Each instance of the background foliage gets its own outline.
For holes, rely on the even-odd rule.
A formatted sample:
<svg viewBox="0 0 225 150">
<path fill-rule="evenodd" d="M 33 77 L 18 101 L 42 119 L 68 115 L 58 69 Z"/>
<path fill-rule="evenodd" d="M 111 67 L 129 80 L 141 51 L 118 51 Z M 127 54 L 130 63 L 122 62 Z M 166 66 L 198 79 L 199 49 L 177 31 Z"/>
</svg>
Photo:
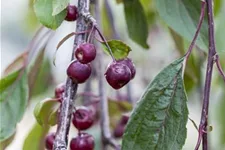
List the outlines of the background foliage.
<svg viewBox="0 0 225 150">
<path fill-rule="evenodd" d="M 15 147 L 22 149 L 38 149 L 43 146 L 43 141 L 39 140 L 48 132 L 49 128 L 44 130 L 34 121 L 34 117 L 32 113 L 35 105 L 46 97 L 52 97 L 55 85 L 63 81 L 66 77 L 65 73 L 66 67 L 69 62 L 70 55 L 72 48 L 73 38 L 66 41 L 57 55 L 56 67 L 52 66 L 53 54 L 60 39 L 74 30 L 75 24 L 63 21 L 66 14 L 64 10 L 69 1 L 65 0 L 63 1 L 51 0 L 47 1 L 35 0 L 34 7 L 31 1 L 22 2 L 14 0 L 15 7 L 6 2 L 3 2 L 2 31 L 2 43 L 1 69 L 2 75 L 0 91 L 1 91 L 0 106 L 1 123 L 0 138 L 3 147 L 7 145 L 8 141 L 13 140 L 11 145 L 7 149 L 15 149 Z M 119 42 L 111 44 L 122 47 L 123 52 L 119 49 L 115 49 L 118 55 L 116 58 L 125 57 L 132 48 L 129 56 L 133 58 L 137 67 L 137 76 L 132 83 L 134 97 L 139 98 L 150 81 L 156 82 L 153 79 L 160 71 L 176 58 L 182 57 L 188 46 L 194 34 L 200 12 L 200 0 L 183 0 L 179 1 L 175 0 L 122 0 L 110 1 L 115 21 L 115 25 L 122 40 L 127 42 L 129 46 Z M 189 116 L 198 124 L 200 115 L 201 95 L 205 71 L 205 61 L 207 49 L 207 20 L 205 20 L 196 46 L 198 46 L 192 56 L 185 71 L 184 82 L 187 92 L 189 111 Z M 221 150 L 225 145 L 224 135 L 225 135 L 224 119 L 223 115 L 225 106 L 224 89 L 223 83 L 215 70 L 212 91 L 209 122 L 213 126 L 213 130 L 210 134 L 211 144 L 212 148 Z M 6 66 L 13 61 L 19 53 L 26 51 L 26 47 L 35 31 L 40 25 L 38 21 L 54 30 L 59 27 L 51 38 L 45 49 L 41 49 L 35 54 L 35 58 L 33 63 L 38 62 L 39 66 L 31 65 L 27 71 L 19 65 L 23 58 L 22 56 L 12 63 L 11 67 L 5 71 Z M 225 27 L 225 21 L 224 17 L 225 9 L 225 2 L 221 0 L 215 0 L 216 42 L 217 48 L 221 58 L 223 67 L 225 67 L 225 47 L 224 43 Z M 183 149 L 193 149 L 193 145 L 196 143 L 197 133 L 192 123 L 188 122 L 187 129 L 187 142 Z M 105 15 L 102 20 L 103 30 L 109 39 L 114 36 L 112 30 L 109 30 L 109 16 Z M 138 107 L 137 115 L 150 111 L 156 114 L 156 119 L 159 112 Z M 114 122 L 117 118 L 113 111 L 116 111 L 117 105 L 109 105 L 111 114 L 115 115 L 110 122 Z M 5 8 L 16 10 L 17 18 L 11 16 L 7 12 Z M 148 106 L 147 95 L 139 105 Z M 135 115 L 132 120 L 148 123 L 148 119 L 138 120 Z M 144 139 L 143 134 L 138 134 L 140 139 L 135 142 L 142 144 L 140 141 Z M 108 92 L 110 97 L 115 97 L 115 92 Z M 129 141 L 127 133 L 125 136 L 125 143 Z M 176 120 L 176 114 L 168 116 Z M 30 145 L 30 141 L 41 142 Z M 128 124 L 128 131 L 134 131 Z M 179 80 L 180 86 L 184 88 L 181 80 Z M 99 134 L 95 133 L 96 139 L 99 139 Z M 107 56 L 103 62 L 109 62 Z M 185 138 L 186 134 L 183 134 L 181 139 Z M 102 12 L 105 9 L 102 3 Z M 127 112 L 130 108 L 125 111 L 121 111 L 121 113 Z M 139 147 L 131 147 L 135 150 Z M 30 80 L 35 77 L 36 81 Z M 21 71 L 26 73 L 21 75 Z M 83 87 L 79 88 L 82 92 Z M 187 112 L 185 117 L 187 121 Z M 182 100 L 186 101 L 186 97 Z M 27 128 L 23 128 L 26 124 Z"/>
</svg>

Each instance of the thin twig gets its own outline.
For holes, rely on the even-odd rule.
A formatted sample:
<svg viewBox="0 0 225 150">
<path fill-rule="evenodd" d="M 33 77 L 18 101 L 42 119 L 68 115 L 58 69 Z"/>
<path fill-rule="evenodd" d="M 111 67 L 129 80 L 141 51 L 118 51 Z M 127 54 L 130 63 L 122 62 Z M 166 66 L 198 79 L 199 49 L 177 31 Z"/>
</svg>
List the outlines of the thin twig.
<svg viewBox="0 0 225 150">
<path fill-rule="evenodd" d="M 194 47 L 198 36 L 203 22 L 205 14 L 205 6 L 206 2 L 204 1 L 202 1 L 201 6 L 201 12 L 199 20 L 197 27 L 197 29 L 195 33 L 194 37 L 192 41 L 186 54 L 185 55 L 187 61 L 193 49 L 193 47 Z"/>
<path fill-rule="evenodd" d="M 219 72 L 225 83 L 225 74 L 220 63 L 220 59 L 218 54 L 216 54 L 215 57 L 215 61 Z"/>
<path fill-rule="evenodd" d="M 60 109 L 60 113 L 59 118 L 56 135 L 53 147 L 54 150 L 66 150 L 67 148 L 68 139 L 69 127 L 70 129 L 71 116 L 73 112 L 74 107 L 73 106 L 74 102 L 74 98 L 76 94 L 78 85 L 75 83 L 69 78 L 67 78 L 66 86 L 66 90 L 64 95 L 63 96 L 63 100 Z M 77 20 L 76 29 L 77 34 L 79 32 L 86 31 L 87 25 L 87 24 L 82 16 L 79 16 Z M 78 2 L 78 12 L 88 12 L 89 10 L 89 6 L 90 0 L 81 0 L 79 1 Z M 85 41 L 85 36 L 84 34 L 80 34 L 76 36 L 74 42 L 74 49 L 72 53 L 72 61 L 74 58 L 74 53 L 77 47 L 78 46 Z"/>
<path fill-rule="evenodd" d="M 102 34 L 97 26 L 95 26 L 95 28 L 101 38 L 108 49 L 113 60 L 114 61 L 116 61 L 111 49 L 109 45 L 108 44 L 107 40 L 105 38 Z"/>
</svg>

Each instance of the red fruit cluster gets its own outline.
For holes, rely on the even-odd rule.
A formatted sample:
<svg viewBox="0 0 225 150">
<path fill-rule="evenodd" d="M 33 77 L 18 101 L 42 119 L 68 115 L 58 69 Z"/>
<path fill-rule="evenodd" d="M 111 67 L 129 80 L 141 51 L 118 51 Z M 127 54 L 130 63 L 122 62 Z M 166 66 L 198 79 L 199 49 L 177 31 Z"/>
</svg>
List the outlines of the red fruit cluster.
<svg viewBox="0 0 225 150">
<path fill-rule="evenodd" d="M 79 45 L 75 52 L 75 57 L 78 59 L 71 62 L 71 63 L 67 69 L 67 75 L 75 82 L 79 84 L 83 83 L 90 77 L 91 73 L 91 69 L 90 62 L 94 60 L 96 56 L 96 50 L 94 45 L 89 43 L 86 43 Z"/>
<path fill-rule="evenodd" d="M 73 138 L 70 143 L 70 150 L 94 150 L 94 140 L 93 136 L 89 135 L 91 134 L 83 133 L 79 133 L 77 137 Z M 55 138 L 55 133 L 51 133 L 47 135 L 45 139 L 45 148 L 48 150 L 53 150 L 53 145 Z"/>
<path fill-rule="evenodd" d="M 131 59 L 127 58 L 120 60 L 111 63 L 108 67 L 105 74 L 105 77 L 110 86 L 111 86 L 115 89 L 119 89 L 123 87 L 125 85 L 131 80 L 135 77 L 136 71 L 135 67 Z"/>
<path fill-rule="evenodd" d="M 94 121 L 94 116 L 92 112 L 88 108 L 84 107 L 77 109 L 73 115 L 73 119 L 72 122 L 75 127 L 79 130 L 79 132 L 78 136 L 72 139 L 70 143 L 70 146 L 71 150 L 93 150 L 94 148 L 94 138 L 90 135 L 86 133 L 81 133 L 81 130 L 85 130 L 89 128 L 93 125 Z"/>
</svg>

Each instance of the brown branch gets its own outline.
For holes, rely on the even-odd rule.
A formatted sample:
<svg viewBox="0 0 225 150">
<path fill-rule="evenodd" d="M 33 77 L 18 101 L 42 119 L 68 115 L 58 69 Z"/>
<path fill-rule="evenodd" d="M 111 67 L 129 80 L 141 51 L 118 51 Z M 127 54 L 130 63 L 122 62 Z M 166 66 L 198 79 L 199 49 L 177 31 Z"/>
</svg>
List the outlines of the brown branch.
<svg viewBox="0 0 225 150">
<path fill-rule="evenodd" d="M 199 127 L 199 138 L 198 142 L 199 144 L 202 138 L 202 145 L 203 150 L 208 150 L 208 138 L 207 134 L 208 118 L 209 100 L 210 96 L 211 84 L 212 79 L 213 67 L 215 60 L 214 56 L 216 55 L 215 39 L 214 34 L 214 26 L 213 11 L 212 0 L 206 0 L 207 6 L 208 27 L 209 42 L 208 59 L 207 66 L 205 83 L 204 92 L 203 103 L 202 110 L 201 119 Z M 196 148 L 196 150 L 197 150 L 200 144 Z"/>
<path fill-rule="evenodd" d="M 71 116 L 73 112 L 74 107 L 73 106 L 74 100 L 77 90 L 78 85 L 75 82 L 74 84 L 70 78 L 67 78 L 66 86 L 66 90 L 64 96 L 63 94 L 63 99 L 60 110 L 59 118 L 56 135 L 53 148 L 55 150 L 66 150 L 67 148 L 68 139 L 69 127 L 70 129 Z M 81 15 L 80 15 L 77 20 L 76 31 L 78 33 L 84 31 L 86 31 L 87 27 L 87 23 L 85 21 L 83 16 Z M 79 0 L 78 3 L 78 12 L 89 12 L 89 6 L 90 0 Z M 74 52 L 78 45 L 79 45 L 84 42 L 86 37 L 85 34 L 78 34 L 80 35 L 76 35 L 74 42 L 74 49 L 72 55 L 72 61 L 74 58 Z"/>
</svg>

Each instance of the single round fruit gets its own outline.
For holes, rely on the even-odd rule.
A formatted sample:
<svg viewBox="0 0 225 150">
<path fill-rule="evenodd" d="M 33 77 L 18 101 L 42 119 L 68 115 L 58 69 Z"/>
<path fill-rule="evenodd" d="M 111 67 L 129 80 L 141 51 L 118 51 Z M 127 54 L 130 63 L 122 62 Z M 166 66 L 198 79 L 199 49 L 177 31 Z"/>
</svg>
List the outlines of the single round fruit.
<svg viewBox="0 0 225 150">
<path fill-rule="evenodd" d="M 52 150 L 53 149 L 53 145 L 55 138 L 55 133 L 51 133 L 47 135 L 45 139 L 45 146 L 47 150 Z"/>
<path fill-rule="evenodd" d="M 75 127 L 79 130 L 85 130 L 91 127 L 94 121 L 94 117 L 92 111 L 85 107 L 83 108 L 84 107 L 77 109 L 73 115 L 73 119 L 72 121 Z"/>
<path fill-rule="evenodd" d="M 65 20 L 70 21 L 74 21 L 78 18 L 78 14 L 77 7 L 73 5 L 68 5 L 67 8 L 67 15 L 65 19 Z"/>
<path fill-rule="evenodd" d="M 72 139 L 70 143 L 70 149 L 73 150 L 94 150 L 94 140 L 93 136 L 86 133 L 80 133 L 77 137 Z"/>
<path fill-rule="evenodd" d="M 113 135 L 115 138 L 119 138 L 123 136 L 125 128 L 125 125 L 118 124 L 114 130 Z"/>
<path fill-rule="evenodd" d="M 118 62 L 124 64 L 128 66 L 131 72 L 131 79 L 133 79 L 135 77 L 136 73 L 136 71 L 135 66 L 133 62 L 130 58 L 126 58 L 124 59 L 118 60 Z"/>
<path fill-rule="evenodd" d="M 84 64 L 86 64 L 94 60 L 96 56 L 96 49 L 94 45 L 89 43 L 85 43 L 80 45 L 79 46 L 75 52 L 75 55 L 78 61 Z"/>
<path fill-rule="evenodd" d="M 74 62 L 73 60 L 67 69 L 67 74 L 74 82 L 79 83 L 83 83 L 90 77 L 91 73 L 91 68 L 90 64 L 83 64 L 76 60 Z"/>
<path fill-rule="evenodd" d="M 55 89 L 55 98 L 59 98 L 57 99 L 62 100 L 63 94 L 65 90 L 65 85 L 66 84 L 62 83 L 58 85 L 57 86 Z"/>
<path fill-rule="evenodd" d="M 105 75 L 106 79 L 110 86 L 111 85 L 114 89 L 118 89 L 122 87 L 128 83 L 130 81 L 131 77 L 131 72 L 128 66 L 124 64 L 116 62 L 112 62 L 108 67 L 106 72 Z"/>
</svg>

